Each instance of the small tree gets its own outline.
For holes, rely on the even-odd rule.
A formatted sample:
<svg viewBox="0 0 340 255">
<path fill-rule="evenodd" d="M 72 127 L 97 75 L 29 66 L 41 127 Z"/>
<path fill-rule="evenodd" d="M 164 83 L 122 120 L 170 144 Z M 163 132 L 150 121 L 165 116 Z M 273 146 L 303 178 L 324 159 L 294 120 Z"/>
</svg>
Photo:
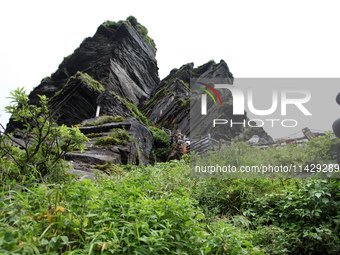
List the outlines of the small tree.
<svg viewBox="0 0 340 255">
<path fill-rule="evenodd" d="M 38 105 L 33 105 L 29 104 L 29 99 L 23 88 L 19 88 L 11 93 L 11 105 L 6 107 L 6 111 L 12 115 L 12 120 L 16 122 L 20 128 L 17 127 L 12 133 L 1 132 L 0 137 L 0 166 L 2 174 L 0 179 L 4 180 L 4 177 L 21 181 L 29 179 L 42 179 L 47 177 L 54 178 L 61 175 L 60 174 L 66 169 L 67 165 L 63 158 L 66 153 L 75 149 L 82 151 L 85 149 L 85 142 L 89 140 L 80 132 L 79 128 L 70 128 L 64 125 L 59 126 L 54 123 L 50 115 L 48 108 L 48 100 L 45 95 L 39 95 L 40 101 Z"/>
</svg>

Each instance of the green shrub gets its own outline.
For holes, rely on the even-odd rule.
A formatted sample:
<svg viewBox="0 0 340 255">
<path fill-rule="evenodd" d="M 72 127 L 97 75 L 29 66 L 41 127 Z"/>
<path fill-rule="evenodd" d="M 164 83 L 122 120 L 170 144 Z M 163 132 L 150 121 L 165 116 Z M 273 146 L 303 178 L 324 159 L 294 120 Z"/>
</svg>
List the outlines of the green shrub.
<svg viewBox="0 0 340 255">
<path fill-rule="evenodd" d="M 263 253 L 268 254 L 275 254 L 280 255 L 291 254 L 290 252 L 294 249 L 292 246 L 291 240 L 298 241 L 298 236 L 294 233 L 289 233 L 275 226 L 259 226 L 254 230 L 249 232 L 252 236 L 252 244 L 260 248 Z"/>
<path fill-rule="evenodd" d="M 37 253 L 60 254 L 96 254 L 100 253 L 113 254 L 130 254 L 134 253 L 149 254 L 262 254 L 259 248 L 253 244 L 251 233 L 223 218 L 213 222 L 206 222 L 205 216 L 191 197 L 191 191 L 205 184 L 189 178 L 189 166 L 183 161 L 173 161 L 168 163 L 160 163 L 153 167 L 139 168 L 128 172 L 124 172 L 119 176 L 114 174 L 110 177 L 100 179 L 96 181 L 85 180 L 57 185 L 40 185 L 30 188 L 25 191 L 17 190 L 12 192 L 0 193 L 0 220 L 2 224 L 0 230 L 0 253 L 10 254 L 15 252 L 22 254 L 23 249 Z M 109 163 L 96 168 L 111 168 L 113 164 Z"/>
<path fill-rule="evenodd" d="M 13 119 L 18 127 L 12 133 L 7 132 L 2 136 L 0 136 L 0 162 L 1 176 L 3 183 L 7 180 L 15 180 L 19 182 L 33 181 L 37 179 L 42 180 L 48 178 L 57 181 L 69 166 L 63 159 L 66 153 L 75 149 L 83 151 L 85 147 L 85 142 L 89 140 L 83 135 L 77 127 L 69 128 L 65 125 L 57 126 L 53 121 L 50 116 L 48 108 L 48 100 L 45 96 L 39 95 L 40 99 L 39 106 L 29 104 L 29 99 L 23 88 L 11 92 L 12 105 L 6 107 L 6 111 L 11 114 Z M 16 134 L 21 134 L 22 140 L 18 141 L 14 136 Z"/>
<path fill-rule="evenodd" d="M 102 179 L 96 183 L 85 179 L 80 183 L 50 187 L 41 185 L 33 188 L 21 199 L 23 194 L 19 191 L 12 194 L 13 199 L 7 204 L 8 195 L 2 195 L 0 202 L 0 207 L 6 208 L 0 215 L 2 226 L 0 230 L 0 236 L 5 238 L 0 240 L 1 244 L 0 252 L 9 254 L 20 249 L 21 244 L 29 245 L 41 253 L 58 253 L 77 252 L 83 254 L 96 254 L 102 252 L 118 254 L 130 254 L 134 253 L 149 254 L 168 254 L 174 252 L 181 253 L 198 254 L 201 246 L 200 241 L 204 242 L 204 231 L 195 218 L 203 217 L 194 206 L 195 202 L 189 198 L 188 194 L 179 192 L 166 197 L 153 196 L 160 194 L 157 188 L 147 183 L 147 178 L 136 171 L 117 182 L 112 179 Z"/>
<path fill-rule="evenodd" d="M 323 136 L 315 138 L 307 143 L 309 148 L 314 151 L 313 152 L 314 156 L 315 154 L 315 161 L 312 163 L 320 163 L 320 160 L 325 160 L 323 159 L 330 160 L 334 160 L 336 159 L 337 147 L 339 147 L 340 143 L 340 139 L 335 136 L 331 131 L 330 131 L 326 133 L 326 136 Z"/>
<path fill-rule="evenodd" d="M 340 223 L 338 213 L 340 209 L 339 193 L 339 182 L 335 181 L 318 180 L 309 180 L 302 182 L 296 187 L 292 186 L 287 190 L 283 190 L 281 193 L 267 194 L 254 200 L 250 208 L 243 213 L 251 217 L 252 221 L 258 226 L 264 225 L 266 226 L 275 225 L 288 232 L 294 231 L 297 234 L 289 240 L 293 254 L 336 254 L 340 252 L 340 237 L 337 230 Z"/>
<path fill-rule="evenodd" d="M 156 156 L 156 157 L 162 161 L 166 161 L 167 160 L 170 148 L 170 139 L 167 133 L 164 131 L 155 127 L 151 127 L 149 128 L 153 135 L 153 145 L 152 152 L 150 152 Z"/>
<path fill-rule="evenodd" d="M 211 233 L 205 244 L 205 250 L 204 254 L 257 254 L 263 254 L 259 248 L 253 246 L 251 242 L 252 238 L 250 234 L 246 232 L 236 228 L 225 219 L 221 219 L 208 226 Z"/>
</svg>

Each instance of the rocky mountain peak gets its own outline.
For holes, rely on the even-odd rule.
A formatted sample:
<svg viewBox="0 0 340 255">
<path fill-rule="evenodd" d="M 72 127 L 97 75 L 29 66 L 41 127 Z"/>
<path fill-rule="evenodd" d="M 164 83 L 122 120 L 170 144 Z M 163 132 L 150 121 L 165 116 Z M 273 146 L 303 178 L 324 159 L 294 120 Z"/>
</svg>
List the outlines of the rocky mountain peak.
<svg viewBox="0 0 340 255">
<path fill-rule="evenodd" d="M 105 89 L 111 91 L 120 96 L 137 105 L 142 96 L 148 98 L 151 92 L 159 83 L 157 62 L 155 57 L 156 49 L 154 42 L 148 35 L 147 29 L 139 23 L 136 18 L 130 16 L 124 21 L 117 22 L 107 21 L 100 25 L 93 37 L 86 38 L 72 54 L 64 58 L 56 71 L 50 77 L 43 79 L 40 85 L 31 93 L 30 98 L 33 103 L 36 103 L 38 94 L 46 94 L 50 99 L 67 84 L 68 79 L 80 71 L 89 75 L 95 80 L 102 84 Z"/>
<path fill-rule="evenodd" d="M 49 104 L 52 117 L 57 124 L 76 125 L 83 125 L 88 122 L 94 122 L 93 126 L 107 119 L 124 120 L 124 123 L 106 124 L 85 129 L 95 133 L 91 135 L 92 139 L 85 156 L 74 153 L 69 155 L 71 160 L 79 161 L 80 159 L 94 163 L 103 162 L 113 157 L 115 163 L 147 164 L 161 158 L 167 158 L 164 153 L 159 157 L 156 152 L 154 140 L 160 139 L 163 135 L 168 139 L 166 133 L 159 129 L 164 128 L 174 131 L 181 130 L 182 134 L 189 135 L 190 131 L 190 123 L 195 123 L 198 129 L 201 123 L 200 114 L 190 117 L 190 104 L 198 101 L 199 94 L 190 90 L 190 79 L 222 78 L 229 84 L 233 84 L 234 78 L 226 62 L 222 60 L 218 63 L 212 60 L 196 68 L 193 63 L 188 63 L 172 70 L 167 77 L 160 81 L 158 74 L 155 43 L 148 35 L 147 29 L 138 22 L 136 18 L 130 16 L 126 20 L 117 22 L 107 21 L 99 26 L 94 36 L 86 38 L 72 54 L 64 58 L 55 72 L 49 77 L 44 78 L 39 85 L 30 93 L 29 97 L 32 104 L 37 104 L 39 99 L 38 95 L 45 95 L 50 99 Z M 115 140 L 112 136 L 112 131 L 106 129 L 113 127 L 129 127 L 128 134 L 135 138 L 126 145 L 106 145 L 107 141 Z M 216 139 L 223 139 L 229 141 L 245 131 L 241 128 L 226 128 L 222 127 L 214 132 L 208 129 L 204 131 Z M 230 119 L 232 110 L 232 97 L 225 92 L 223 99 L 226 103 L 224 108 L 219 109 L 221 118 Z M 10 132 L 21 125 L 12 121 L 6 128 Z M 103 139 L 105 146 L 93 147 L 98 139 Z M 159 144 L 164 144 L 165 149 L 171 145 L 163 139 Z M 261 128 L 260 132 L 265 133 Z"/>
</svg>

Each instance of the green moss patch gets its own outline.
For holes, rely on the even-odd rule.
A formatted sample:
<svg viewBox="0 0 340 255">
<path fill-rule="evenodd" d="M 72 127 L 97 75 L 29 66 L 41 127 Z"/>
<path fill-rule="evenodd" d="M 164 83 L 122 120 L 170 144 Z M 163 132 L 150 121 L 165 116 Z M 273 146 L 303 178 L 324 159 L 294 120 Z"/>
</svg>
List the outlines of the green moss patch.
<svg viewBox="0 0 340 255">
<path fill-rule="evenodd" d="M 114 164 L 112 161 L 108 161 L 106 164 L 102 165 L 97 165 L 93 168 L 100 170 L 104 172 L 108 175 L 110 176 L 124 173 L 125 172 L 123 168 L 118 165 Z"/>
<path fill-rule="evenodd" d="M 97 81 L 90 76 L 89 74 L 80 72 L 78 71 L 75 76 L 74 78 L 79 79 L 86 83 L 87 85 L 88 86 L 92 88 L 99 93 L 105 91 L 104 87 Z M 73 77 L 69 78 L 72 79 Z"/>
<path fill-rule="evenodd" d="M 131 115 L 136 118 L 139 122 L 147 126 L 149 126 L 149 123 L 147 117 L 141 113 L 137 107 L 133 104 L 129 102 L 125 99 L 117 95 L 113 92 L 112 91 L 109 93 L 115 97 L 129 110 Z"/>
<path fill-rule="evenodd" d="M 98 145 L 104 146 L 115 145 L 127 145 L 130 140 L 130 135 L 127 133 L 125 129 L 113 129 L 111 134 L 107 137 L 96 140 L 95 144 Z"/>
<path fill-rule="evenodd" d="M 101 116 L 99 119 L 93 122 L 88 122 L 83 125 L 84 126 L 94 126 L 101 125 L 106 123 L 119 122 L 125 122 L 125 118 L 124 118 L 121 116 Z"/>
</svg>

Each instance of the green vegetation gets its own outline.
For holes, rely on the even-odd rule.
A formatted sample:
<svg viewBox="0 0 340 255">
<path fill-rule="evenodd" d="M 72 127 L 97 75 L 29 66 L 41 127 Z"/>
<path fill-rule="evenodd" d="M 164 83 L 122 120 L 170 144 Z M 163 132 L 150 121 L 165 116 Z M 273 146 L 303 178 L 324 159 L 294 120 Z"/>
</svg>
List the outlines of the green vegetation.
<svg viewBox="0 0 340 255">
<path fill-rule="evenodd" d="M 98 137 L 105 136 L 105 133 L 88 133 L 90 134 L 86 134 L 86 137 L 90 138 L 94 138 Z"/>
<path fill-rule="evenodd" d="M 105 28 L 115 30 L 120 27 L 123 23 L 123 21 L 116 22 L 108 20 L 106 21 L 102 24 Z"/>
<path fill-rule="evenodd" d="M 139 23 L 138 23 L 136 18 L 132 16 L 129 16 L 127 19 L 128 22 L 133 25 L 137 26 L 137 29 L 139 33 L 144 39 L 154 50 L 156 53 L 157 49 L 154 40 L 148 36 L 148 32 L 147 28 L 142 25 Z"/>
<path fill-rule="evenodd" d="M 190 87 L 189 83 L 184 82 L 183 80 L 179 80 L 185 87 L 189 89 Z"/>
<path fill-rule="evenodd" d="M 172 80 L 166 82 L 164 86 L 159 90 L 156 93 L 153 97 L 153 98 L 148 101 L 143 110 L 144 113 L 146 113 L 161 101 L 167 94 L 172 93 L 168 90 L 175 80 L 176 79 L 172 79 Z"/>
<path fill-rule="evenodd" d="M 70 80 L 75 79 L 79 79 L 86 83 L 87 85 L 99 93 L 103 92 L 105 90 L 103 86 L 97 81 L 92 78 L 89 74 L 80 72 L 78 71 L 74 77 L 73 75 L 70 79 Z"/>
<path fill-rule="evenodd" d="M 132 25 L 137 28 L 137 30 L 138 32 L 151 47 L 155 52 L 157 51 L 155 43 L 153 39 L 148 36 L 148 32 L 147 28 L 140 24 L 135 17 L 131 16 L 129 16 L 126 21 L 121 20 L 121 21 L 116 22 L 110 21 L 109 20 L 103 23 L 102 26 L 103 26 L 107 29 L 114 31 L 120 27 L 121 25 L 126 24 L 126 25 L 131 27 L 131 25 Z"/>
<path fill-rule="evenodd" d="M 189 98 L 185 100 L 183 98 L 179 98 L 176 102 L 177 105 L 178 103 L 181 107 L 185 108 L 183 107 L 189 107 L 190 105 L 190 101 L 195 99 L 193 98 Z"/>
<path fill-rule="evenodd" d="M 149 124 L 146 116 L 141 113 L 137 107 L 137 106 L 132 103 L 126 102 L 128 101 L 122 98 L 125 105 L 130 111 L 134 117 L 138 119 L 141 123 L 147 126 L 149 126 Z"/>
<path fill-rule="evenodd" d="M 106 123 L 119 122 L 125 122 L 125 118 L 124 118 L 121 116 L 101 116 L 99 119 L 93 122 L 87 122 L 82 126 L 94 126 L 101 125 Z"/>
<path fill-rule="evenodd" d="M 39 106 L 29 104 L 29 99 L 23 88 L 11 92 L 12 105 L 6 107 L 6 111 L 11 114 L 13 120 L 19 123 L 22 123 L 22 127 L 17 129 L 11 133 L 4 133 L 0 138 L 0 163 L 1 175 L 0 180 L 5 182 L 13 179 L 20 183 L 24 183 L 39 180 L 41 181 L 47 178 L 54 180 L 59 178 L 69 165 L 62 160 L 66 153 L 75 149 L 82 151 L 85 149 L 84 143 L 88 139 L 81 133 L 78 127 L 69 128 L 64 125 L 60 126 L 55 125 L 49 114 L 48 107 L 48 99 L 44 96 L 40 96 Z M 21 134 L 22 140 L 15 139 L 16 134 Z"/>
<path fill-rule="evenodd" d="M 340 254 L 340 248 L 340 183 L 339 179 L 255 178 L 195 178 L 191 175 L 189 162 L 196 160 L 194 155 L 184 155 L 182 159 L 143 167 L 115 165 L 111 162 L 94 168 L 107 174 L 96 175 L 96 181 L 74 179 L 63 171 L 54 171 L 65 168 L 65 162 L 59 156 L 63 148 L 82 148 L 87 140 L 76 128 L 56 127 L 48 122 L 47 99 L 41 95 L 41 106 L 30 106 L 23 90 L 17 90 L 11 94 L 16 104 L 7 108 L 15 120 L 25 123 L 21 130 L 35 146 L 16 146 L 12 134 L 1 134 L 0 179 L 0 254 L 160 254 Z M 274 165 L 289 164 L 333 163 L 335 156 L 333 151 L 340 141 L 330 133 L 325 137 L 316 139 L 302 146 L 292 145 L 281 148 L 256 149 L 242 142 L 234 142 L 225 148 L 223 152 L 204 155 L 199 158 L 210 157 L 216 164 L 249 165 L 270 164 Z M 156 147 L 161 146 L 167 142 L 164 132 L 152 127 Z M 115 130 L 111 137 L 117 137 L 121 140 L 128 139 L 125 130 Z M 51 173 L 60 178 L 47 178 L 40 182 L 41 177 Z"/>
<path fill-rule="evenodd" d="M 171 85 L 173 85 L 174 82 L 178 81 L 183 84 L 183 86 L 189 88 L 189 84 L 187 83 L 185 83 L 181 80 L 179 80 L 176 78 L 172 79 L 169 79 L 171 80 L 165 82 L 164 86 L 159 90 L 157 92 L 146 104 L 143 110 L 144 113 L 146 113 L 149 111 L 162 100 L 164 99 L 164 97 L 170 93 L 175 93 L 168 90 Z M 188 102 L 185 102 L 183 106 L 190 105 L 190 104 L 189 100 Z M 183 98 L 182 100 L 184 101 Z"/>
<path fill-rule="evenodd" d="M 118 165 L 113 163 L 112 161 L 108 161 L 106 164 L 102 165 L 97 165 L 93 168 L 100 170 L 104 172 L 109 176 L 116 176 L 124 173 L 124 168 Z"/>
<path fill-rule="evenodd" d="M 29 254 L 47 253 L 56 254 L 130 254 L 134 253 L 147 254 L 327 254 L 338 254 L 340 250 L 339 235 L 336 230 L 339 223 L 339 182 L 335 180 L 263 179 L 191 179 L 188 162 L 181 160 L 125 171 L 121 167 L 110 164 L 96 167 L 108 172 L 110 176 L 93 181 L 88 180 L 52 185 L 41 184 L 23 190 L 4 190 L 0 194 L 1 247 L 0 252 L 6 253 Z"/>
<path fill-rule="evenodd" d="M 168 155 L 170 148 L 170 139 L 167 133 L 164 131 L 158 128 L 154 127 L 151 127 L 149 128 L 153 135 L 153 146 L 151 154 L 156 160 L 157 158 L 162 161 L 166 161 L 168 157 Z"/>
<path fill-rule="evenodd" d="M 139 110 L 136 105 L 133 104 L 128 102 L 125 98 L 122 98 L 111 91 L 110 93 L 115 97 L 118 98 L 119 101 L 123 103 L 126 108 L 128 108 L 132 116 L 136 118 L 139 122 L 147 126 L 149 126 L 149 124 L 146 116 L 142 114 Z"/>
<path fill-rule="evenodd" d="M 340 141 L 333 133 L 329 132 L 325 136 L 313 139 L 305 144 L 294 144 L 294 143 L 281 147 L 271 147 L 264 149 L 260 149 L 254 148 L 245 142 L 235 142 L 225 148 L 219 152 L 213 152 L 204 157 L 193 154 L 191 159 L 194 164 L 199 166 L 210 165 L 214 165 L 218 162 L 219 165 L 226 166 L 230 165 L 235 166 L 239 171 L 241 166 L 251 166 L 255 167 L 272 166 L 290 166 L 290 164 L 296 166 L 294 173 L 280 174 L 284 177 L 291 177 L 295 174 L 299 174 L 301 169 L 309 169 L 312 164 L 315 164 L 314 170 L 320 175 L 325 174 L 321 170 L 326 168 L 326 165 L 336 162 L 336 148 L 340 145 Z M 264 177 L 261 172 L 255 173 L 251 172 L 247 173 L 238 173 L 240 172 L 234 174 L 235 177 Z M 333 173 L 328 172 L 326 177 L 338 177 L 338 173 L 334 170 Z M 271 177 L 280 177 L 275 173 L 271 173 Z"/>
<path fill-rule="evenodd" d="M 107 137 L 103 138 L 99 138 L 95 143 L 97 145 L 107 146 L 110 145 L 127 145 L 130 140 L 130 136 L 126 131 L 125 129 L 121 129 L 117 128 L 118 129 L 113 129 L 111 134 Z"/>
<path fill-rule="evenodd" d="M 89 88 L 94 89 L 97 93 L 101 93 L 106 90 L 104 88 L 98 81 L 97 81 L 92 78 L 91 76 L 86 73 L 81 73 L 83 72 L 78 71 L 75 76 L 71 76 L 63 87 L 63 88 L 56 92 L 52 98 L 49 100 L 53 100 L 56 97 L 60 95 L 63 90 L 72 82 L 75 80 L 78 80 L 85 83 Z"/>
</svg>

